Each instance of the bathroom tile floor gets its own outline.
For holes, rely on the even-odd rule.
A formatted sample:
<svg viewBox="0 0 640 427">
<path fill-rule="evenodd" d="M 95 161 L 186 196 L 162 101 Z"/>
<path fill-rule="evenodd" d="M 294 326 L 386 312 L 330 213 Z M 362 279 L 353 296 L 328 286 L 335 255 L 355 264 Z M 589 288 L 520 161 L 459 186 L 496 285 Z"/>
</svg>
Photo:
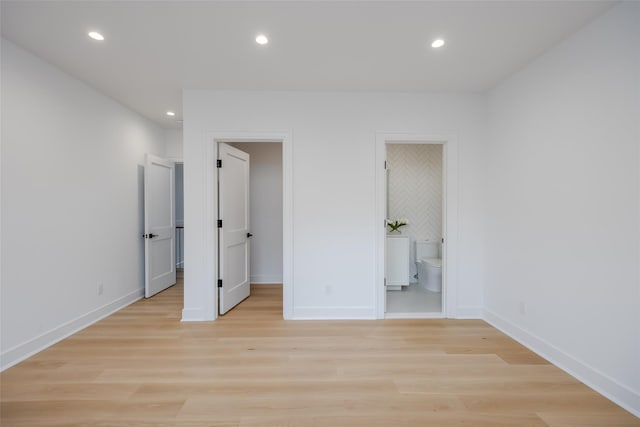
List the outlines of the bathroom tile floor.
<svg viewBox="0 0 640 427">
<path fill-rule="evenodd" d="M 439 292 L 431 292 L 414 283 L 409 285 L 408 287 L 404 287 L 402 291 L 387 291 L 387 296 L 386 309 L 387 313 L 440 313 L 442 310 L 442 294 Z"/>
</svg>

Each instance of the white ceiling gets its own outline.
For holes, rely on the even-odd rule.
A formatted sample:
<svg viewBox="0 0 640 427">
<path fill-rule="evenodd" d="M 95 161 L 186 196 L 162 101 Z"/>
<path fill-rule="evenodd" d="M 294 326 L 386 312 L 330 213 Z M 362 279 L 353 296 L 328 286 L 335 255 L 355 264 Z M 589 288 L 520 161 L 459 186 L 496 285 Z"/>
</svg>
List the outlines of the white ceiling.
<svg viewBox="0 0 640 427">
<path fill-rule="evenodd" d="M 463 92 L 487 90 L 612 6 L 611 1 L 375 1 L 220 2 L 208 1 L 1 1 L 3 36 L 54 64 L 165 127 L 171 127 L 182 117 L 181 89 L 405 91 L 446 91 Z M 253 40 L 260 31 L 269 36 L 270 43 L 262 48 Z M 86 36 L 89 30 L 101 31 L 107 39 L 97 43 Z M 438 36 L 446 39 L 447 45 L 438 51 L 430 47 L 431 41 Z M 169 108 L 177 113 L 173 120 L 164 114 Z"/>
</svg>

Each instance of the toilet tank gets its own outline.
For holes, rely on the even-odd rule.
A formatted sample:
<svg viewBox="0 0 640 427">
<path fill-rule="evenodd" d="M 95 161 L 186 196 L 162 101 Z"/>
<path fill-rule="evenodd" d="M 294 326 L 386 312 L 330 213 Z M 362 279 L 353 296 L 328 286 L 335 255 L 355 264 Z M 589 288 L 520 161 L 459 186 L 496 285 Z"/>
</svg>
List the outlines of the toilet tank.
<svg viewBox="0 0 640 427">
<path fill-rule="evenodd" d="M 422 240 L 420 241 L 416 241 L 416 260 L 427 259 L 439 258 L 438 242 L 434 240 Z"/>
</svg>

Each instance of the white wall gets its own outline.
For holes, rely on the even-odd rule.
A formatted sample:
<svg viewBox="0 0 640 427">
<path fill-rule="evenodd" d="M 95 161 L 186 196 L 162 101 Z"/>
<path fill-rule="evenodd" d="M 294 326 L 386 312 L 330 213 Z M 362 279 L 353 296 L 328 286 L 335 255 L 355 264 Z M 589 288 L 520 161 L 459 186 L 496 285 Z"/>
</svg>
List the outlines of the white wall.
<svg viewBox="0 0 640 427">
<path fill-rule="evenodd" d="M 253 236 L 251 240 L 251 283 L 282 283 L 283 275 L 283 210 L 282 144 L 266 142 L 232 143 L 236 147 L 250 155 L 250 229 Z"/>
<path fill-rule="evenodd" d="M 215 279 L 210 260 L 204 258 L 206 220 L 202 213 L 208 200 L 205 187 L 205 150 L 211 132 L 219 129 L 252 131 L 275 130 L 291 132 L 293 151 L 293 317 L 336 317 L 375 316 L 376 233 L 382 225 L 375 222 L 375 169 L 376 131 L 456 134 L 458 138 L 460 168 L 458 304 L 466 309 L 480 309 L 482 302 L 482 179 L 483 174 L 482 147 L 485 129 L 484 101 L 481 95 L 460 95 L 364 93 L 256 92 L 188 90 L 184 93 L 185 222 L 190 231 L 186 235 L 186 255 L 189 265 L 185 272 L 185 313 L 207 313 L 205 306 Z"/>
<path fill-rule="evenodd" d="M 174 160 L 183 160 L 183 132 L 182 128 L 175 129 L 173 128 L 165 130 L 165 142 L 164 155 L 168 158 Z"/>
<path fill-rule="evenodd" d="M 4 368 L 141 296 L 143 288 L 143 223 L 142 188 L 144 152 L 163 154 L 165 137 L 162 129 L 31 54 L 2 39 L 2 218 L 1 355 Z M 98 294 L 98 283 L 103 284 L 103 295 Z"/>
<path fill-rule="evenodd" d="M 640 363 L 639 196 L 640 108 L 639 104 L 640 4 L 627 3 L 615 8 L 507 80 L 489 93 L 490 131 L 487 158 L 487 225 L 485 306 L 488 320 L 534 348 L 597 389 L 640 415 Z"/>
<path fill-rule="evenodd" d="M 418 282 L 414 277 L 417 273 L 415 240 L 441 240 L 443 233 L 442 223 L 443 203 L 443 146 L 439 144 L 387 144 L 388 193 L 388 206 L 389 218 L 393 219 L 404 218 L 408 219 L 408 225 L 401 228 L 402 234 L 409 236 L 411 241 L 410 272 L 412 282 Z"/>
</svg>

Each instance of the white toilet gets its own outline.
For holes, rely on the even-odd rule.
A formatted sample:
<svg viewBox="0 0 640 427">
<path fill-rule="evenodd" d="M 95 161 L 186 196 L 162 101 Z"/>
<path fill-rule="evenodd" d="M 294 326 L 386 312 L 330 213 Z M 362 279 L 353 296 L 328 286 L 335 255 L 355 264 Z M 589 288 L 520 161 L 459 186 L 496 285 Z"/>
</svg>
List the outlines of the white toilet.
<svg viewBox="0 0 640 427">
<path fill-rule="evenodd" d="M 416 260 L 418 276 L 418 281 L 421 286 L 426 289 L 433 292 L 441 292 L 442 288 L 442 264 L 439 252 L 439 242 L 432 240 L 426 240 L 422 241 L 416 241 Z"/>
</svg>

